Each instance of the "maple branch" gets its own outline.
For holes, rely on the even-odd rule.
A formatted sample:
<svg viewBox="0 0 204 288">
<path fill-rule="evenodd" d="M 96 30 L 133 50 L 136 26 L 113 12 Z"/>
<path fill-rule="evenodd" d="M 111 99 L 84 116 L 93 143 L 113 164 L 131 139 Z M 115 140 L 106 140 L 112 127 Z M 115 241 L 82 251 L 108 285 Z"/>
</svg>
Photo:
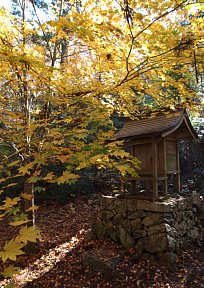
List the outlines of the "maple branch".
<svg viewBox="0 0 204 288">
<path fill-rule="evenodd" d="M 37 18 L 37 22 L 41 29 L 46 42 L 49 53 L 51 60 L 52 61 L 53 61 L 53 57 L 49 42 L 47 38 L 46 34 L 43 27 L 38 15 L 35 5 L 34 1 L 33 0 L 29 0 L 31 3 L 33 7 L 35 14 Z"/>
<path fill-rule="evenodd" d="M 162 18 L 177 10 L 178 8 L 183 6 L 183 4 L 184 4 L 188 1 L 186 0 L 185 0 L 173 8 L 169 11 L 164 12 L 164 13 L 157 17 L 149 24 L 143 29 L 134 36 L 134 40 L 139 36 L 145 31 L 149 28 L 156 22 Z"/>
<path fill-rule="evenodd" d="M 19 157 L 20 157 L 22 162 L 25 160 L 24 156 L 21 154 L 19 149 L 17 148 L 15 143 L 10 142 L 7 140 L 6 140 L 2 137 L 1 136 L 0 140 L 4 141 L 2 142 L 4 143 L 8 145 L 8 146 L 13 148 L 17 153 Z M 12 157 L 12 155 L 11 155 L 8 157 Z"/>
</svg>

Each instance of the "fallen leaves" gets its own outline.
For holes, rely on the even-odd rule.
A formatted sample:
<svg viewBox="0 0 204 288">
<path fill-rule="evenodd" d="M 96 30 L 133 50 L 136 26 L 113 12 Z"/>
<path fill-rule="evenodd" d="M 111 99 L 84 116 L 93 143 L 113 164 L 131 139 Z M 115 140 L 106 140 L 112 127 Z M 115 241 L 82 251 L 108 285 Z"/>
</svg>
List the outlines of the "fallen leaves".
<svg viewBox="0 0 204 288">
<path fill-rule="evenodd" d="M 202 242 L 189 243 L 177 260 L 176 265 L 170 270 L 147 259 L 137 253 L 136 249 L 132 248 L 124 251 L 121 247 L 112 241 L 100 240 L 92 240 L 89 236 L 92 224 L 99 206 L 100 195 L 93 195 L 89 197 L 72 198 L 69 203 L 62 205 L 53 203 L 42 205 L 37 211 L 37 217 L 36 222 L 41 231 L 42 240 L 38 244 L 35 254 L 19 256 L 16 265 L 21 267 L 20 274 L 15 276 L 15 282 L 17 287 L 32 288 L 44 287 L 63 288 L 71 287 L 76 288 L 112 288 L 150 288 L 202 288 L 203 279 L 203 257 L 204 253 Z M 93 271 L 82 263 L 82 253 L 92 249 L 99 249 L 111 250 L 115 254 L 123 252 L 125 255 L 123 259 L 113 271 L 109 275 L 104 275 Z M 30 241 L 33 237 L 37 236 L 34 231 L 23 231 L 23 227 L 21 233 L 25 240 Z M 0 287 L 4 288 L 8 280 L 0 280 Z M 8 235 L 1 233 L 5 240 Z"/>
</svg>

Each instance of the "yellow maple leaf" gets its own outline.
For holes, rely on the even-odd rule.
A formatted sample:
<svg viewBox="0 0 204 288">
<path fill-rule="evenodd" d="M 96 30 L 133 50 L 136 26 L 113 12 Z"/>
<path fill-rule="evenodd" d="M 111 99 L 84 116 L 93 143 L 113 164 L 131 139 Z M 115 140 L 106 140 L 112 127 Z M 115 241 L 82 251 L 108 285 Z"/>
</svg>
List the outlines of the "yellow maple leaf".
<svg viewBox="0 0 204 288">
<path fill-rule="evenodd" d="M 24 176 L 26 174 L 30 174 L 30 171 L 29 170 L 33 168 L 34 164 L 33 162 L 29 163 L 27 165 L 23 166 L 22 165 L 19 169 L 19 173 L 23 175 Z"/>
<path fill-rule="evenodd" d="M 25 193 L 21 193 L 21 197 L 26 200 L 31 200 L 33 196 L 30 194 Z"/>
<path fill-rule="evenodd" d="M 62 176 L 61 176 L 57 179 L 57 183 L 58 185 L 62 183 L 67 183 L 72 180 L 75 180 L 79 178 L 79 175 L 74 175 L 76 174 L 71 173 L 68 171 L 64 171 Z"/>
<path fill-rule="evenodd" d="M 4 262 L 8 259 L 15 261 L 16 261 L 16 256 L 24 254 L 24 252 L 20 249 L 25 246 L 24 245 L 23 243 L 19 243 L 16 239 L 11 239 L 10 241 L 5 244 L 3 251 L 0 252 L 0 257 L 1 257 L 3 262 Z"/>
<path fill-rule="evenodd" d="M 2 275 L 4 275 L 6 277 L 13 277 L 14 274 L 19 274 L 19 268 L 14 266 L 15 265 L 11 265 L 7 267 L 3 270 Z"/>
<path fill-rule="evenodd" d="M 34 205 L 30 207 L 25 211 L 29 212 L 30 211 L 34 211 L 38 209 L 40 207 L 36 205 Z"/>
<path fill-rule="evenodd" d="M 12 199 L 12 198 L 7 197 L 4 201 L 4 205 L 3 206 L 6 211 L 7 209 L 13 207 L 14 206 L 21 200 L 20 197 L 16 197 Z"/>
<path fill-rule="evenodd" d="M 40 231 L 34 226 L 29 227 L 25 226 L 26 227 L 21 228 L 19 232 L 19 236 L 17 238 L 18 241 L 27 244 L 28 241 L 33 242 L 34 242 L 38 241 L 36 240 L 41 238 L 40 233 Z"/>
<path fill-rule="evenodd" d="M 9 223 L 11 226 L 19 226 L 29 222 L 30 221 L 32 220 L 17 220 Z"/>
<path fill-rule="evenodd" d="M 7 166 L 10 167 L 16 166 L 16 164 L 20 163 L 20 160 L 15 160 L 17 161 L 14 161 L 8 164 Z"/>
<path fill-rule="evenodd" d="M 52 172 L 50 173 L 49 173 L 44 177 L 43 178 L 44 181 L 53 180 L 54 178 L 54 173 Z"/>
</svg>

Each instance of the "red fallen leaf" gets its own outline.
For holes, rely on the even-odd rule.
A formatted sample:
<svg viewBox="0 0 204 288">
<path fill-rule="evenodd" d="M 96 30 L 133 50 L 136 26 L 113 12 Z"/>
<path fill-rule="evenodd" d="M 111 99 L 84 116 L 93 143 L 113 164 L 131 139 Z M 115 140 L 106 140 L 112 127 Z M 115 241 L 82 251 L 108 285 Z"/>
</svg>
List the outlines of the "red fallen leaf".
<svg viewBox="0 0 204 288">
<path fill-rule="evenodd" d="M 152 278 L 151 277 L 149 273 L 148 274 L 147 272 L 146 277 L 148 280 Z"/>
</svg>

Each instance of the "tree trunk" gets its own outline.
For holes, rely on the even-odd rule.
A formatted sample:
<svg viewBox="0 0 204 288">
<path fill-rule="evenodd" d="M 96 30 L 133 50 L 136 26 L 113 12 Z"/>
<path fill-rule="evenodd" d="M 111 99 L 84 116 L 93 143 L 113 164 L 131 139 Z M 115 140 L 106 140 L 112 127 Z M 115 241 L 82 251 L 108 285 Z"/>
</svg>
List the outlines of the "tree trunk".
<svg viewBox="0 0 204 288">
<path fill-rule="evenodd" d="M 32 198 L 29 200 L 24 200 L 24 209 L 25 211 L 33 206 L 34 206 L 34 190 L 33 183 L 31 183 L 27 182 L 27 179 L 25 179 L 24 186 L 24 193 L 30 196 Z M 31 220 L 28 225 L 28 226 L 32 226 L 35 225 L 35 212 L 36 211 L 32 210 L 27 213 L 28 215 L 29 220 Z"/>
<path fill-rule="evenodd" d="M 24 200 L 24 210 L 27 215 L 28 215 L 28 220 L 29 218 L 30 222 L 28 222 L 28 226 L 34 226 L 35 224 L 35 211 L 33 210 L 26 212 L 26 210 L 33 206 L 34 206 L 34 187 L 33 183 L 29 183 L 26 178 L 24 184 L 24 193 L 32 197 L 31 198 L 30 200 Z M 32 254 L 36 251 L 37 245 L 36 245 L 37 243 L 32 242 L 28 242 L 26 246 L 23 249 L 24 251 L 27 255 Z"/>
</svg>

